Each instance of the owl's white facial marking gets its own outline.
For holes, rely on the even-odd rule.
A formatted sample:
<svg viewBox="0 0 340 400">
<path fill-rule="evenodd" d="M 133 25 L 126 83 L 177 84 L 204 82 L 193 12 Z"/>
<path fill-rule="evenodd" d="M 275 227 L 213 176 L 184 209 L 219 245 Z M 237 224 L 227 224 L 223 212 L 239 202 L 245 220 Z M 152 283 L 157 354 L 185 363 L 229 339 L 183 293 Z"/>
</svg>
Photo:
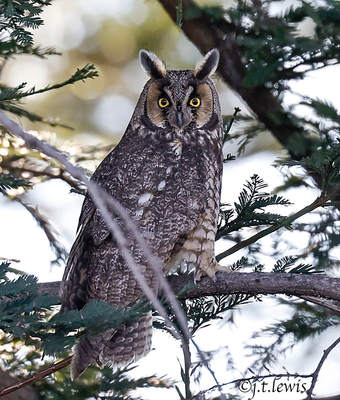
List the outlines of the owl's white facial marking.
<svg viewBox="0 0 340 400">
<path fill-rule="evenodd" d="M 191 94 L 194 89 L 192 86 L 189 86 L 184 89 L 181 83 L 173 83 L 171 87 L 165 87 L 164 91 L 170 99 L 170 104 L 167 111 L 166 117 L 172 128 L 176 131 L 181 131 L 192 122 L 194 115 L 191 108 L 188 104 Z"/>
</svg>

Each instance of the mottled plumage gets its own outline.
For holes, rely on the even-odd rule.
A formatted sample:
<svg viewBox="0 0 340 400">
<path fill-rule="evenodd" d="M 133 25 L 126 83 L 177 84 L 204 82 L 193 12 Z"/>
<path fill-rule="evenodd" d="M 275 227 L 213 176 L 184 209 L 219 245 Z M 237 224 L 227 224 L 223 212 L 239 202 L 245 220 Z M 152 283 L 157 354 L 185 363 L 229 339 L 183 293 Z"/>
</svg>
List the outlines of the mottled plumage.
<svg viewBox="0 0 340 400">
<path fill-rule="evenodd" d="M 214 243 L 217 225 L 220 196 L 222 165 L 222 121 L 218 97 L 214 84 L 209 77 L 217 68 L 219 56 L 217 50 L 212 50 L 194 70 L 168 71 L 155 54 L 144 50 L 140 54 L 142 66 L 150 77 L 143 90 L 131 120 L 121 141 L 103 161 L 93 175 L 92 180 L 96 182 L 125 207 L 138 226 L 141 234 L 161 263 L 164 273 L 182 266 L 195 266 L 197 278 L 203 274 L 213 276 L 218 268 L 214 255 Z M 65 285 L 61 311 L 83 308 L 92 299 L 107 301 L 118 309 L 141 299 L 143 293 L 117 247 L 99 211 L 95 209 L 90 196 L 86 195 L 80 216 L 78 236 L 71 250 L 64 277 Z M 111 330 L 94 337 L 84 337 L 77 343 L 71 366 L 71 377 L 76 379 L 95 359 L 100 366 L 107 364 L 122 365 L 140 358 L 150 350 L 152 329 L 151 312 L 144 317 L 118 331 Z M 118 218 L 119 223 L 129 242 L 131 251 L 149 285 L 157 292 L 158 284 L 153 271 L 148 265 L 139 247 Z"/>
</svg>

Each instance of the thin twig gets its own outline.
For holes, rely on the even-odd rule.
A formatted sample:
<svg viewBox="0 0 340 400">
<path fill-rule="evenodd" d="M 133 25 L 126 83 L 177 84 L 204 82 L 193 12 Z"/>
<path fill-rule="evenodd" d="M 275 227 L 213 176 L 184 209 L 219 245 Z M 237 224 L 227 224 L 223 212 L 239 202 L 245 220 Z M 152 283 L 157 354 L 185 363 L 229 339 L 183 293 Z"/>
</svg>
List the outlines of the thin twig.
<svg viewBox="0 0 340 400">
<path fill-rule="evenodd" d="M 323 196 L 320 196 L 310 204 L 297 212 L 288 217 L 284 218 L 277 224 L 269 227 L 265 229 L 245 240 L 238 243 L 227 250 L 221 253 L 216 256 L 216 260 L 219 261 L 238 251 L 243 248 L 248 246 L 256 242 L 262 238 L 282 228 L 290 225 L 293 221 L 310 212 L 321 206 L 324 206 L 329 199 Z"/>
<path fill-rule="evenodd" d="M 211 368 L 208 361 L 204 356 L 204 355 L 200 350 L 198 346 L 194 340 L 192 338 L 192 342 L 196 348 L 197 352 L 198 351 L 200 358 L 200 359 L 203 363 L 203 364 L 210 373 L 212 376 L 216 384 L 215 387 L 216 388 L 219 390 L 221 396 L 220 397 L 221 400 L 225 400 L 225 396 L 222 391 L 222 386 L 218 381 L 215 373 Z"/>
<path fill-rule="evenodd" d="M 17 202 L 27 210 L 36 221 L 39 225 L 45 234 L 51 246 L 55 253 L 57 258 L 54 262 L 59 262 L 59 259 L 66 260 L 68 253 L 64 246 L 58 241 L 57 236 L 60 236 L 56 230 L 45 216 L 40 213 L 38 209 L 31 205 L 27 203 L 22 199 L 20 195 L 13 197 L 12 201 Z M 6 192 L 3 193 L 6 195 Z"/>
<path fill-rule="evenodd" d="M 8 394 L 18 390 L 28 385 L 41 380 L 47 376 L 69 365 L 71 362 L 73 356 L 71 356 L 57 363 L 55 363 L 46 368 L 19 382 L 17 382 L 7 387 L 0 390 L 0 398 Z"/>
<path fill-rule="evenodd" d="M 235 107 L 234 110 L 234 112 L 225 130 L 223 138 L 223 146 L 227 140 L 229 136 L 229 133 L 237 115 L 241 110 L 239 107 Z"/>
<path fill-rule="evenodd" d="M 340 305 L 335 304 L 331 301 L 323 299 L 317 297 L 309 296 L 297 296 L 300 298 L 304 300 L 328 309 L 332 311 L 340 313 Z"/>
<path fill-rule="evenodd" d="M 323 365 L 331 351 L 340 343 L 340 337 L 339 337 L 325 350 L 324 351 L 323 355 L 315 370 L 311 376 L 312 376 L 312 380 L 310 388 L 306 391 L 307 396 L 305 400 L 312 400 L 312 395 L 320 372 Z"/>
</svg>

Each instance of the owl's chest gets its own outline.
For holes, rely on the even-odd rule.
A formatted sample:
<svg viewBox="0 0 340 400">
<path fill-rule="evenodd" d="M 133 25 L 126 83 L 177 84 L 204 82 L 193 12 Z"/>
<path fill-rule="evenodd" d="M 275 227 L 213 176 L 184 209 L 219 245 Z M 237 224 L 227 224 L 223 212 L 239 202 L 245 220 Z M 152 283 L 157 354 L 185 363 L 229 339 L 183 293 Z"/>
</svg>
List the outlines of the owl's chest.
<svg viewBox="0 0 340 400">
<path fill-rule="evenodd" d="M 194 204 L 194 199 L 201 199 L 209 195 L 211 188 L 212 181 L 219 180 L 220 172 L 220 158 L 218 150 L 208 146 L 204 146 L 197 140 L 182 140 L 178 137 L 164 138 L 138 136 L 135 141 L 123 141 L 115 150 L 115 169 L 110 171 L 114 176 L 115 185 L 110 185 L 114 196 L 126 207 L 131 211 L 136 220 L 148 214 L 148 211 L 156 211 L 164 212 L 164 209 L 175 204 L 180 208 L 186 203 L 190 203 L 194 209 L 202 206 Z M 215 188 L 219 196 L 219 187 Z"/>
<path fill-rule="evenodd" d="M 153 168 L 157 171 L 158 179 L 162 179 L 160 186 L 165 185 L 173 189 L 177 186 L 184 190 L 189 188 L 194 189 L 194 185 L 198 185 L 196 189 L 203 189 L 204 184 L 209 178 L 212 172 L 218 169 L 217 161 L 213 154 L 208 149 L 183 142 L 179 139 L 175 139 L 166 143 L 158 149 L 159 157 L 156 156 L 151 162 Z M 145 164 L 144 169 L 146 175 L 150 174 L 149 166 Z"/>
<path fill-rule="evenodd" d="M 180 178 L 193 173 L 192 179 L 204 174 L 215 161 L 214 156 L 210 151 L 200 146 L 186 143 L 176 137 L 172 140 L 165 140 L 156 142 L 152 140 L 143 142 L 143 148 L 136 149 L 133 153 L 130 151 L 129 157 L 122 157 L 120 166 L 116 171 L 116 177 L 123 182 L 123 178 L 128 177 L 134 180 L 139 180 L 139 185 L 143 179 L 147 185 L 149 178 L 155 177 L 162 178 Z"/>
</svg>

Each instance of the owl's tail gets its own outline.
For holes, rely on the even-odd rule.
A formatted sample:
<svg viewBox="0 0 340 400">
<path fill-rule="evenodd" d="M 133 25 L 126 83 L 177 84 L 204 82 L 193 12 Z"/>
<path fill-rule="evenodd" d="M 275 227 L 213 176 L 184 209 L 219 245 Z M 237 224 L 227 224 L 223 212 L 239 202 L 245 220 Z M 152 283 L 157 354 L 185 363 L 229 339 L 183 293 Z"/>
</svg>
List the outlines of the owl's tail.
<svg viewBox="0 0 340 400">
<path fill-rule="evenodd" d="M 74 355 L 72 359 L 70 375 L 72 380 L 80 376 L 90 364 L 97 360 L 98 365 L 102 368 L 106 365 L 113 367 L 119 367 L 124 366 L 130 362 L 136 361 L 148 353 L 151 347 L 152 331 L 152 314 L 150 310 L 146 315 L 134 322 L 127 324 L 123 330 L 110 330 L 93 337 L 84 337 L 80 339 L 75 348 Z"/>
</svg>

